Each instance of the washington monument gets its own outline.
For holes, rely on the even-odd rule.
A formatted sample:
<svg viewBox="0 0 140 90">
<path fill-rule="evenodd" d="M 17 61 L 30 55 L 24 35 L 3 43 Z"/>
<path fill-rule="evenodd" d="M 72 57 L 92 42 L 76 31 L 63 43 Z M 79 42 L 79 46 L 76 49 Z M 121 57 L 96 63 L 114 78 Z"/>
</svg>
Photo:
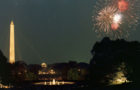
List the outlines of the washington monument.
<svg viewBox="0 0 140 90">
<path fill-rule="evenodd" d="M 10 28 L 10 45 L 9 49 L 10 47 L 9 56 L 9 63 L 13 64 L 14 62 L 15 64 L 15 43 L 14 30 L 14 23 L 15 22 L 11 21 Z"/>
</svg>

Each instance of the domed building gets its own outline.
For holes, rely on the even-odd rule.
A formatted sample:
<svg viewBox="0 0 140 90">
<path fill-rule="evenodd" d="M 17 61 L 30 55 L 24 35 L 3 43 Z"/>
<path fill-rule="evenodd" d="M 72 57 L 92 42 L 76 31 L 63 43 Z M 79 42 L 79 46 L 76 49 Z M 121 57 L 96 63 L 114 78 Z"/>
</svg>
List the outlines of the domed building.
<svg viewBox="0 0 140 90">
<path fill-rule="evenodd" d="M 43 68 L 47 68 L 47 64 L 46 63 L 42 63 L 41 66 Z"/>
<path fill-rule="evenodd" d="M 42 64 L 41 62 L 41 70 L 39 70 L 38 74 L 40 75 L 47 74 L 47 65 L 44 61 Z"/>
<path fill-rule="evenodd" d="M 47 67 L 47 64 L 43 62 L 42 64 L 41 62 L 41 68 L 38 72 L 39 78 L 39 80 L 54 80 L 52 79 L 58 80 L 62 80 L 62 78 L 59 74 L 58 76 L 58 72 L 57 74 L 56 71 L 50 67 Z"/>
</svg>

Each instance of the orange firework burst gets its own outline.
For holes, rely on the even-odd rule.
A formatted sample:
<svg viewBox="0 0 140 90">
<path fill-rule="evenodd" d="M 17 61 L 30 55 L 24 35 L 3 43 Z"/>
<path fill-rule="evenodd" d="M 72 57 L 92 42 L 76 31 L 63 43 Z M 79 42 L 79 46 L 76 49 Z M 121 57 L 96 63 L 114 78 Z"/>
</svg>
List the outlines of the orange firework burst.
<svg viewBox="0 0 140 90">
<path fill-rule="evenodd" d="M 111 24 L 112 31 L 113 30 L 117 30 L 119 28 L 119 24 L 118 23 L 115 23 Z"/>
<path fill-rule="evenodd" d="M 127 9 L 128 11 L 128 5 L 129 5 L 127 1 L 123 0 L 119 0 L 118 3 L 118 9 L 122 12 L 126 11 Z"/>
</svg>

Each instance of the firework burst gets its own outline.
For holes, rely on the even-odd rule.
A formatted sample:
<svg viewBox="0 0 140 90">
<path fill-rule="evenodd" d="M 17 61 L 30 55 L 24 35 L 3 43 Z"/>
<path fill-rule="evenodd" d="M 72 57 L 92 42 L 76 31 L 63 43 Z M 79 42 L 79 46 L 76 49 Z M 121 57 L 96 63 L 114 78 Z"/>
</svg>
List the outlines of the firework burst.
<svg viewBox="0 0 140 90">
<path fill-rule="evenodd" d="M 140 6 L 139 8 L 140 4 L 138 0 L 100 0 L 96 3 L 95 8 L 93 19 L 94 27 L 95 32 L 97 32 L 98 36 L 107 36 L 113 39 L 120 38 L 126 38 L 130 35 L 129 34 L 130 31 L 135 29 L 137 24 L 138 24 L 139 17 L 140 11 L 139 12 Z"/>
</svg>

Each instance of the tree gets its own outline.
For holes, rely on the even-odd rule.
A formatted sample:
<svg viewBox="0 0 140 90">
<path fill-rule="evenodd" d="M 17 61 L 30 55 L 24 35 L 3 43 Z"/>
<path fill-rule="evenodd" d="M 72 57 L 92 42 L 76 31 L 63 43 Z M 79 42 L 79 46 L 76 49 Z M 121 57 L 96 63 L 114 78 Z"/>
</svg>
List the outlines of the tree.
<svg viewBox="0 0 140 90">
<path fill-rule="evenodd" d="M 0 50 L 0 79 L 2 84 L 8 85 L 9 84 L 11 80 L 10 79 L 10 65 L 11 64 L 7 63 L 7 59 Z"/>
<path fill-rule="evenodd" d="M 90 79 L 91 84 L 93 84 L 97 86 L 110 85 L 108 84 L 115 83 L 116 81 L 120 82 L 118 81 L 125 80 L 122 82 L 127 82 L 127 80 L 139 83 L 140 79 L 139 77 L 140 73 L 138 68 L 140 68 L 139 62 L 140 56 L 140 43 L 133 41 L 135 42 L 128 42 L 124 40 L 117 40 L 113 41 L 108 38 L 104 38 L 101 42 L 97 42 L 94 46 L 91 52 L 93 56 L 93 57 L 90 62 Z"/>
<path fill-rule="evenodd" d="M 26 72 L 25 75 L 25 80 L 32 81 L 33 80 L 37 80 L 37 75 L 33 74 L 35 73 L 30 72 Z"/>
<path fill-rule="evenodd" d="M 80 73 L 79 73 L 77 68 L 71 68 L 68 72 L 67 76 L 68 80 L 79 80 L 80 78 Z"/>
</svg>

